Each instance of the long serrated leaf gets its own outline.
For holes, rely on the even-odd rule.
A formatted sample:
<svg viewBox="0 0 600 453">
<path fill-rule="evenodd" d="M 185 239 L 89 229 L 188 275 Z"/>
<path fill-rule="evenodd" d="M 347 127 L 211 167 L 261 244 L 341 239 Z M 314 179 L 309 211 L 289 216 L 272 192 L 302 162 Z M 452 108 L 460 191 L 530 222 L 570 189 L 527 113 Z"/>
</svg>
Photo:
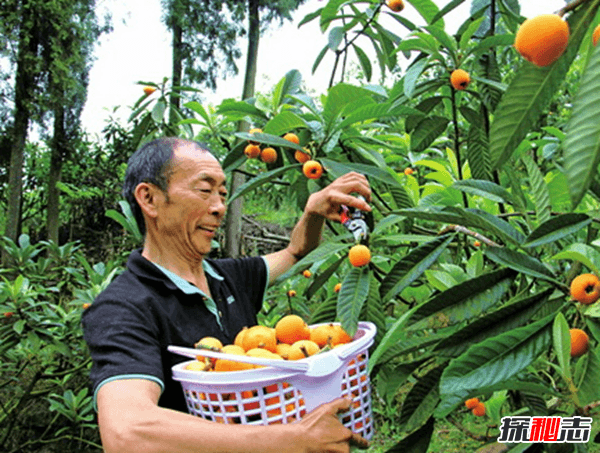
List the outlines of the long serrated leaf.
<svg viewBox="0 0 600 453">
<path fill-rule="evenodd" d="M 486 340 L 469 348 L 465 353 L 452 361 L 444 371 L 440 384 L 440 393 L 445 394 L 451 394 L 461 391 L 467 391 L 481 387 L 491 386 L 514 377 L 537 359 L 541 353 L 545 351 L 551 342 L 551 324 L 554 316 L 549 316 L 529 325 L 517 328 Z"/>
<path fill-rule="evenodd" d="M 342 327 L 352 338 L 357 330 L 360 312 L 369 292 L 370 280 L 371 272 L 367 266 L 360 268 L 353 268 L 347 274 L 342 283 L 342 286 L 338 295 L 337 311 Z"/>
<path fill-rule="evenodd" d="M 488 138 L 484 129 L 474 124 L 470 125 L 467 135 L 467 157 L 473 178 L 480 180 L 491 180 L 491 161 L 489 151 L 489 147 Z"/>
<path fill-rule="evenodd" d="M 429 147 L 439 136 L 445 132 L 450 120 L 447 118 L 439 116 L 432 116 L 424 119 L 419 123 L 411 134 L 410 146 L 411 152 L 418 152 L 423 151 Z"/>
<path fill-rule="evenodd" d="M 514 244 L 519 244 L 523 242 L 525 238 L 523 234 L 515 228 L 508 222 L 488 212 L 479 209 L 471 208 L 466 209 L 450 206 L 447 211 L 452 212 L 461 213 L 462 219 L 459 223 L 465 226 L 478 227 L 496 234 L 506 242 L 510 242 Z"/>
<path fill-rule="evenodd" d="M 573 103 L 572 114 L 566 126 L 567 135 L 562 148 L 564 155 L 564 167 L 573 207 L 577 206 L 590 186 L 598 171 L 598 165 L 600 161 L 600 125 L 595 114 L 600 101 L 600 80 L 597 75 L 600 71 L 600 48 L 596 47 L 582 76 L 578 92 Z"/>
<path fill-rule="evenodd" d="M 370 59 L 364 51 L 360 47 L 354 44 L 352 46 L 357 56 L 362 69 L 365 75 L 367 81 L 370 81 L 372 76 L 372 67 Z"/>
<path fill-rule="evenodd" d="M 555 62 L 548 67 L 539 68 L 525 60 L 514 76 L 512 81 L 496 109 L 490 131 L 490 149 L 494 168 L 499 168 L 506 162 L 522 140 L 535 124 L 554 96 L 557 90 L 562 84 L 572 62 L 577 54 L 582 40 L 589 28 L 600 2 L 595 0 L 586 8 L 575 11 L 568 20 L 570 31 L 569 44 L 563 55 Z"/>
<path fill-rule="evenodd" d="M 314 263 L 318 261 L 324 260 L 342 251 L 349 250 L 350 245 L 345 243 L 329 241 L 331 242 L 325 242 L 301 259 L 286 272 L 276 279 L 275 283 L 278 283 L 290 277 L 290 276 L 298 273 L 305 269 Z"/>
<path fill-rule="evenodd" d="M 451 187 L 473 195 L 477 195 L 496 202 L 515 204 L 515 201 L 511 193 L 503 187 L 493 182 L 486 180 L 467 179 L 467 180 L 456 181 Z"/>
<path fill-rule="evenodd" d="M 290 111 L 285 111 L 273 117 L 273 118 L 266 123 L 263 129 L 264 133 L 278 136 L 297 128 L 306 128 L 307 126 L 306 121 L 298 115 Z"/>
<path fill-rule="evenodd" d="M 419 378 L 404 399 L 402 404 L 399 423 L 403 425 L 403 430 L 410 432 L 424 424 L 428 418 L 432 415 L 439 400 L 439 395 L 438 386 L 441 376 L 446 364 L 442 364 L 431 369 L 423 376 Z"/>
<path fill-rule="evenodd" d="M 314 310 L 311 314 L 310 319 L 310 324 L 315 324 L 327 322 L 331 322 L 335 321 L 337 313 L 337 297 L 332 296 L 327 299 L 319 304 Z"/>
<path fill-rule="evenodd" d="M 529 182 L 531 189 L 530 193 L 533 199 L 536 209 L 536 217 L 539 223 L 542 223 L 550 219 L 551 213 L 551 206 L 549 189 L 539 168 L 537 165 L 529 155 L 525 155 L 522 159 L 525 164 L 529 178 Z"/>
<path fill-rule="evenodd" d="M 407 98 L 411 99 L 413 95 L 415 87 L 420 76 L 429 62 L 428 58 L 423 58 L 410 65 L 405 74 L 404 79 L 404 93 Z"/>
<path fill-rule="evenodd" d="M 456 285 L 438 294 L 428 301 L 420 305 L 412 317 L 415 322 L 434 316 L 441 315 L 448 326 L 461 321 L 468 320 L 479 316 L 499 301 L 508 289 L 516 273 L 512 270 L 504 268 L 484 274 Z"/>
<path fill-rule="evenodd" d="M 389 449 L 384 452 L 386 453 L 427 453 L 429 450 L 429 446 L 434 430 L 435 424 L 435 420 L 433 417 L 429 417 L 429 419 L 418 429 L 408 435 L 395 445 Z"/>
<path fill-rule="evenodd" d="M 552 273 L 542 262 L 531 256 L 506 248 L 500 248 L 496 247 L 486 249 L 485 256 L 498 264 L 506 266 L 528 275 L 556 283 L 560 285 L 556 278 Z"/>
<path fill-rule="evenodd" d="M 341 256 L 338 260 L 333 263 L 326 269 L 318 273 L 307 288 L 305 292 L 306 299 L 310 300 L 315 294 L 329 279 L 335 272 L 339 267 L 346 257 Z"/>
<path fill-rule="evenodd" d="M 594 248 L 586 244 L 578 243 L 571 244 L 564 250 L 554 255 L 549 259 L 558 260 L 572 260 L 580 262 L 584 265 L 591 271 L 597 275 L 600 275 L 600 266 L 596 263 L 600 263 L 600 253 Z"/>
<path fill-rule="evenodd" d="M 522 245 L 524 247 L 535 247 L 556 241 L 581 230 L 592 222 L 592 218 L 585 214 L 581 213 L 570 213 L 556 216 L 542 224 L 531 233 Z"/>
<path fill-rule="evenodd" d="M 371 165 L 354 163 L 340 162 L 330 159 L 320 159 L 320 161 L 327 169 L 327 171 L 332 173 L 336 177 L 338 177 L 353 171 L 360 173 L 379 180 L 387 184 L 397 184 L 396 180 L 385 170 Z"/>
<path fill-rule="evenodd" d="M 563 314 L 559 312 L 556 316 L 553 323 L 553 346 L 563 377 L 567 379 L 571 379 L 570 358 L 570 353 L 571 343 L 568 323 L 567 322 Z"/>
<path fill-rule="evenodd" d="M 577 395 L 579 400 L 580 405 L 584 406 L 596 401 L 600 401 L 600 385 L 597 384 L 600 382 L 600 359 L 598 355 L 597 349 L 591 349 L 580 359 L 585 361 L 583 364 L 584 370 L 581 376 L 581 380 L 577 383 L 578 387 Z"/>
<path fill-rule="evenodd" d="M 286 166 L 282 167 L 263 173 L 255 177 L 248 181 L 238 188 L 238 190 L 229 198 L 228 202 L 230 203 L 238 197 L 243 195 L 261 185 L 269 182 L 290 170 L 301 167 L 301 164 L 293 164 Z"/>
<path fill-rule="evenodd" d="M 448 246 L 454 238 L 454 234 L 444 234 L 429 242 L 420 245 L 396 262 L 392 268 L 382 281 L 380 287 L 380 293 L 384 301 L 387 301 L 398 294 L 423 274 L 423 272 L 431 266 Z"/>
<path fill-rule="evenodd" d="M 480 342 L 490 337 L 495 336 L 523 325 L 529 322 L 534 314 L 545 304 L 554 290 L 551 288 L 525 298 L 521 298 L 479 318 L 451 335 L 442 342 L 441 342 L 433 349 L 441 356 L 455 357 L 463 353 L 472 345 Z"/>
</svg>

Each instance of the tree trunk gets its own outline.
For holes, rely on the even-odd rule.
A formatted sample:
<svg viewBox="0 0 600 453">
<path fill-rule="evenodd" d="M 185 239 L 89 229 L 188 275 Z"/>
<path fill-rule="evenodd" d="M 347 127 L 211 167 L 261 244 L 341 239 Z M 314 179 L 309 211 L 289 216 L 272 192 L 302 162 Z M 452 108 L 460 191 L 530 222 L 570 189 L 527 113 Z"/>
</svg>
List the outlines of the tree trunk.
<svg viewBox="0 0 600 453">
<path fill-rule="evenodd" d="M 174 23 L 172 31 L 172 87 L 181 86 L 182 74 L 182 63 L 183 59 L 182 44 L 182 28 L 178 23 Z M 177 117 L 175 115 L 175 109 L 180 109 L 180 98 L 173 90 L 170 97 L 169 124 L 171 126 L 177 121 Z"/>
<path fill-rule="evenodd" d="M 54 135 L 52 143 L 50 167 L 49 172 L 47 194 L 48 194 L 47 217 L 47 239 L 59 244 L 59 229 L 60 225 L 59 218 L 59 191 L 56 184 L 60 181 L 61 172 L 63 161 L 63 157 L 66 153 L 65 144 L 66 146 L 66 139 L 64 119 L 64 114 L 65 110 L 63 105 L 59 105 L 55 110 L 54 115 Z"/>
<path fill-rule="evenodd" d="M 34 89 L 35 69 L 31 63 L 31 59 L 35 56 L 37 47 L 37 36 L 34 32 L 33 13 L 30 5 L 25 4 L 23 8 L 23 15 L 19 35 L 19 42 L 17 58 L 15 84 L 15 96 L 14 119 L 10 152 L 9 176 L 8 185 L 8 202 L 5 235 L 15 242 L 20 234 L 22 195 L 22 185 L 24 153 L 30 118 L 30 106 L 32 102 L 32 94 Z M 2 263 L 7 264 L 9 257 L 3 247 L 2 252 Z"/>
<path fill-rule="evenodd" d="M 257 71 L 257 61 L 260 31 L 259 26 L 259 13 L 258 8 L 259 0 L 248 0 L 248 15 L 249 21 L 248 42 L 247 59 L 242 99 L 247 99 L 254 96 L 256 75 Z M 243 197 L 239 197 L 228 206 L 228 211 L 225 228 L 225 252 L 228 257 L 238 257 L 241 253 L 241 229 L 243 206 Z M 233 172 L 233 177 L 231 189 L 232 194 L 245 182 L 245 178 L 243 174 L 239 172 Z M 248 123 L 241 120 L 238 124 L 238 131 L 248 131 L 249 127 Z"/>
</svg>

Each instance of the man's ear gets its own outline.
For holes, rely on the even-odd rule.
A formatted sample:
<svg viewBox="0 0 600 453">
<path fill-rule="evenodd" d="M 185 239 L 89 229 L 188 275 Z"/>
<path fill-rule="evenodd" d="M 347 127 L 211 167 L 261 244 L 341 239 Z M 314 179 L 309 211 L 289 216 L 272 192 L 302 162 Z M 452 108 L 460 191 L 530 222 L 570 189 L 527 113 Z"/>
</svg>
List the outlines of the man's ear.
<svg viewBox="0 0 600 453">
<path fill-rule="evenodd" d="M 157 215 L 158 205 L 164 201 L 164 194 L 158 187 L 150 183 L 142 182 L 135 187 L 134 194 L 135 198 L 143 213 L 150 218 L 155 218 Z"/>
</svg>

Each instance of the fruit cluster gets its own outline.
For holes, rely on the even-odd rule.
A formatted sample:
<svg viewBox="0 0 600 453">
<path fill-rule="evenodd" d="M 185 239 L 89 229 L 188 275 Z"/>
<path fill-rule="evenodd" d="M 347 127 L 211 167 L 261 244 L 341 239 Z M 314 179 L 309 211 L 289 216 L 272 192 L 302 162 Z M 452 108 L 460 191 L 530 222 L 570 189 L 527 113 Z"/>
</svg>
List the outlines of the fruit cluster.
<svg viewBox="0 0 600 453">
<path fill-rule="evenodd" d="M 473 415 L 480 417 L 484 416 L 486 413 L 486 408 L 484 403 L 480 401 L 477 397 L 476 397 L 465 400 L 465 405 L 468 409 L 472 411 Z"/>
<path fill-rule="evenodd" d="M 595 274 L 585 273 L 579 275 L 573 279 L 570 285 L 570 293 L 573 300 L 583 305 L 590 305 L 596 303 L 600 298 L 600 280 Z M 572 328 L 570 330 L 571 352 L 571 357 L 579 357 L 585 354 L 589 348 L 589 338 L 586 332 L 580 329 Z"/>
</svg>

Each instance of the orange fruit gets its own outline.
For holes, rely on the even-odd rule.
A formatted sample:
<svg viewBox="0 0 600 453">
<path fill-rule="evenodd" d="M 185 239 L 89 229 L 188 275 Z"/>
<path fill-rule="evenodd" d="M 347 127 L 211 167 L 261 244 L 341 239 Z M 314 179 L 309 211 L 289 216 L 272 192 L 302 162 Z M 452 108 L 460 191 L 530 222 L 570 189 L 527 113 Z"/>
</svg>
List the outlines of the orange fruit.
<svg viewBox="0 0 600 453">
<path fill-rule="evenodd" d="M 567 47 L 570 33 L 568 23 L 563 18 L 555 14 L 542 14 L 530 19 L 525 20 L 520 26 L 515 36 L 514 47 L 524 58 L 537 66 L 542 67 L 548 66 L 557 60 L 563 53 Z"/>
<path fill-rule="evenodd" d="M 291 346 L 290 344 L 284 343 L 278 343 L 276 347 L 276 354 L 277 354 L 283 358 L 284 360 L 288 360 L 289 358 L 289 353 Z"/>
<path fill-rule="evenodd" d="M 341 283 L 337 283 L 334 287 L 334 292 L 338 293 L 341 289 L 342 285 Z"/>
<path fill-rule="evenodd" d="M 412 175 L 414 172 L 415 171 L 411 168 L 409 167 L 404 170 L 404 174 L 408 176 L 408 175 Z"/>
<path fill-rule="evenodd" d="M 261 150 L 259 146 L 255 144 L 249 144 L 245 147 L 244 152 L 244 154 L 249 158 L 256 158 L 261 154 Z"/>
<path fill-rule="evenodd" d="M 465 406 L 469 409 L 473 409 L 480 403 L 479 399 L 475 397 L 476 398 L 471 398 L 466 400 L 465 402 Z"/>
<path fill-rule="evenodd" d="M 143 88 L 143 92 L 148 96 L 155 92 L 156 90 L 156 88 L 151 86 L 144 86 Z"/>
<path fill-rule="evenodd" d="M 307 178 L 312 179 L 319 179 L 323 172 L 323 168 L 320 163 L 314 160 L 307 160 L 303 165 L 302 169 L 303 173 Z"/>
<path fill-rule="evenodd" d="M 297 293 L 295 290 L 290 290 L 287 292 L 287 296 L 290 297 L 295 297 Z"/>
<path fill-rule="evenodd" d="M 481 402 L 478 402 L 476 406 L 472 409 L 472 413 L 476 416 L 481 417 L 485 415 L 486 411 L 485 404 Z"/>
<path fill-rule="evenodd" d="M 350 262 L 352 266 L 357 267 L 361 267 L 369 263 L 371 259 L 371 254 L 369 249 L 366 245 L 358 244 L 352 247 L 349 252 L 348 257 Z"/>
<path fill-rule="evenodd" d="M 246 369 L 251 369 L 253 366 L 250 364 L 224 359 L 217 359 L 214 366 L 214 370 L 218 372 L 234 371 L 238 371 Z M 229 354 L 238 355 L 244 355 L 246 354 L 245 350 L 241 347 L 236 345 L 227 345 L 222 348 L 222 352 Z"/>
<path fill-rule="evenodd" d="M 597 301 L 600 297 L 600 281 L 596 275 L 587 273 L 585 274 L 580 274 L 572 280 L 570 287 L 570 294 L 573 299 L 585 305 L 591 304 Z"/>
<path fill-rule="evenodd" d="M 593 32 L 592 39 L 593 45 L 596 46 L 600 38 L 600 25 L 597 25 Z"/>
<path fill-rule="evenodd" d="M 320 351 L 318 344 L 313 341 L 309 340 L 299 340 L 291 345 L 289 352 L 289 356 L 288 360 L 297 360 L 305 358 L 314 355 Z"/>
<path fill-rule="evenodd" d="M 307 269 L 308 270 L 303 271 L 303 276 L 306 278 L 310 278 L 312 275 L 311 271 Z"/>
<path fill-rule="evenodd" d="M 404 8 L 404 4 L 403 0 L 388 0 L 387 5 L 392 11 L 397 12 L 401 12 Z"/>
<path fill-rule="evenodd" d="M 243 407 L 245 411 L 253 410 L 259 408 L 259 401 L 253 401 L 251 402 L 247 402 L 243 403 Z M 249 391 L 245 391 L 241 392 L 241 396 L 243 400 L 247 400 L 252 398 L 256 396 L 253 392 L 248 390 Z"/>
<path fill-rule="evenodd" d="M 300 141 L 299 140 L 298 136 L 293 133 L 286 133 L 283 138 L 286 140 L 287 140 L 298 145 Z"/>
<path fill-rule="evenodd" d="M 246 355 L 250 357 L 263 358 L 274 360 L 283 360 L 283 358 L 277 354 L 268 350 L 258 347 L 260 348 L 254 348 L 247 351 Z M 252 368 L 256 369 L 265 367 L 262 365 L 252 365 Z"/>
<path fill-rule="evenodd" d="M 84 303 L 82 306 L 82 307 L 84 310 L 90 307 L 92 305 L 89 303 Z M 6 317 L 6 312 L 5 315 Z"/>
<path fill-rule="evenodd" d="M 276 323 L 275 328 L 277 340 L 282 343 L 292 344 L 300 340 L 308 340 L 310 337 L 310 330 L 306 322 L 298 315 L 290 314 L 292 315 L 287 315 L 282 318 Z"/>
<path fill-rule="evenodd" d="M 275 330 L 266 326 L 256 325 L 248 329 L 244 335 L 242 341 L 243 347 L 246 352 L 252 349 L 259 348 L 265 349 L 271 352 L 275 352 L 277 343 Z"/>
<path fill-rule="evenodd" d="M 200 349 L 203 347 L 210 349 L 221 350 L 223 346 L 222 342 L 216 338 L 208 336 L 204 337 L 194 344 L 194 348 Z M 206 360 L 206 358 L 201 356 L 197 356 L 197 360 L 201 361 L 201 362 Z M 211 359 L 212 363 L 216 359 Z"/>
<path fill-rule="evenodd" d="M 332 340 L 332 345 L 335 346 L 342 344 L 346 344 L 352 341 L 352 339 L 346 331 L 338 324 L 334 324 L 333 326 L 334 336 Z"/>
<path fill-rule="evenodd" d="M 277 161 L 277 153 L 275 149 L 271 147 L 267 147 L 261 151 L 260 156 L 261 160 L 266 163 L 273 163 Z"/>
<path fill-rule="evenodd" d="M 337 337 L 338 333 L 333 324 L 326 324 L 315 327 L 310 330 L 310 340 L 314 342 L 321 348 L 330 343 L 333 348 L 333 339 Z"/>
<path fill-rule="evenodd" d="M 296 160 L 300 163 L 304 163 L 310 160 L 310 153 L 307 152 L 309 151 L 304 152 L 302 151 L 296 150 L 294 156 Z"/>
<path fill-rule="evenodd" d="M 263 129 L 257 128 L 253 128 L 249 130 L 249 134 L 260 133 L 264 132 L 261 130 Z"/>
<path fill-rule="evenodd" d="M 473 244 L 475 247 L 479 247 L 481 246 L 481 242 L 477 240 L 475 240 Z"/>
<path fill-rule="evenodd" d="M 192 362 L 185 366 L 186 370 L 199 371 L 207 371 L 207 367 L 205 363 L 202 361 L 195 360 L 197 361 Z"/>
<path fill-rule="evenodd" d="M 243 348 L 243 339 L 248 329 L 247 327 L 243 327 L 243 329 L 239 331 L 234 340 L 234 344 Z"/>
<path fill-rule="evenodd" d="M 461 69 L 455 69 L 451 74 L 450 80 L 453 87 L 457 90 L 465 90 L 470 83 L 470 78 L 469 74 L 465 71 Z"/>
<path fill-rule="evenodd" d="M 571 357 L 580 357 L 588 351 L 589 345 L 589 338 L 585 331 L 578 329 L 570 329 L 571 347 Z"/>
</svg>

